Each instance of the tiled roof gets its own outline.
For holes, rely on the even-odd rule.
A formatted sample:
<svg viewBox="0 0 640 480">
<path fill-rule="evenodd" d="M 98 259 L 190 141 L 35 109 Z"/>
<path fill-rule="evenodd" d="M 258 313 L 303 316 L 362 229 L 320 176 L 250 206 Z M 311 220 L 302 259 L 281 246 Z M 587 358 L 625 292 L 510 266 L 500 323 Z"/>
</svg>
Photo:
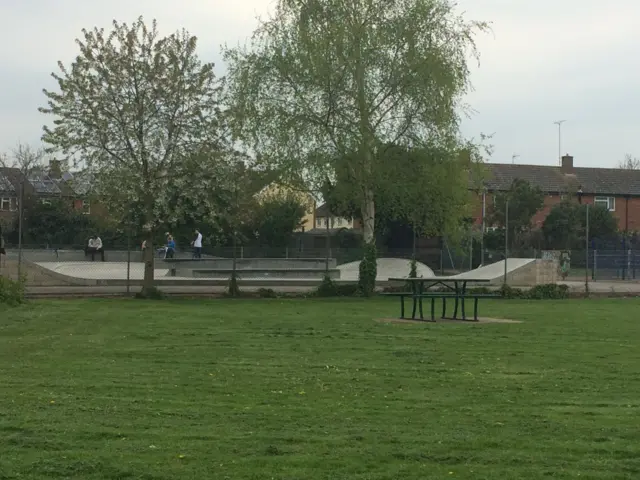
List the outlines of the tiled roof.
<svg viewBox="0 0 640 480">
<path fill-rule="evenodd" d="M 8 178 L 1 172 L 0 173 L 0 193 L 9 193 L 14 194 L 16 191 L 14 186 Z"/>
<path fill-rule="evenodd" d="M 515 179 L 522 179 L 528 181 L 532 186 L 536 186 L 545 192 L 571 193 L 581 188 L 584 194 L 621 195 L 640 196 L 640 170 L 615 169 L 611 168 L 588 168 L 574 167 L 571 174 L 564 174 L 560 166 L 527 165 L 511 164 L 485 164 L 488 170 L 485 185 L 488 190 L 503 191 L 509 189 Z"/>
</svg>

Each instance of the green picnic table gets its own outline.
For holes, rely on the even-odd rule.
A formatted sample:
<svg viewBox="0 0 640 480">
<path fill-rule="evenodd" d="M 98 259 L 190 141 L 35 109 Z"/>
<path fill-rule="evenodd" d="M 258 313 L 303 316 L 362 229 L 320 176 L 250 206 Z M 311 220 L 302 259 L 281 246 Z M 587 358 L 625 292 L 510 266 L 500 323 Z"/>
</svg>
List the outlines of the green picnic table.
<svg viewBox="0 0 640 480">
<path fill-rule="evenodd" d="M 404 278 L 389 278 L 388 281 L 401 282 L 411 285 L 411 291 L 386 293 L 382 295 L 395 296 L 400 297 L 401 307 L 400 318 L 405 318 L 405 298 L 411 298 L 413 302 L 411 319 L 416 319 L 416 314 L 419 313 L 419 320 L 425 320 L 423 313 L 423 299 L 431 299 L 431 321 L 436 321 L 435 314 L 435 303 L 436 299 L 442 299 L 442 319 L 463 320 L 469 320 L 478 321 L 478 301 L 483 298 L 500 298 L 499 294 L 488 293 L 480 294 L 467 292 L 467 284 L 487 284 L 491 281 L 485 278 L 461 277 L 424 277 L 412 278 L 406 277 Z M 473 300 L 473 319 L 467 318 L 465 304 L 465 300 Z M 453 314 L 451 317 L 447 317 L 447 300 L 454 300 Z M 437 287 L 443 287 L 446 291 L 433 291 Z"/>
</svg>

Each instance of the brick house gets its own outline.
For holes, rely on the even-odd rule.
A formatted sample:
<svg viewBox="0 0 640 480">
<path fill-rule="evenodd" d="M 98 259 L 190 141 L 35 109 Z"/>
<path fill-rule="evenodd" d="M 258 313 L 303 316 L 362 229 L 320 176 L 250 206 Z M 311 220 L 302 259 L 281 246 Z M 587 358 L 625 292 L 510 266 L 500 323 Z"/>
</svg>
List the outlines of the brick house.
<svg viewBox="0 0 640 480">
<path fill-rule="evenodd" d="M 73 177 L 70 173 L 60 174 L 58 165 L 52 161 L 53 168 L 33 171 L 26 179 L 19 168 L 0 168 L 0 220 L 7 226 L 11 224 L 18 212 L 18 201 L 20 194 L 20 186 L 24 185 L 24 195 L 26 200 L 46 203 L 55 200 L 61 200 L 70 202 L 74 209 L 81 211 L 86 214 L 90 214 L 90 204 L 87 198 L 87 192 L 82 191 L 82 185 L 77 185 L 70 181 Z"/>
<path fill-rule="evenodd" d="M 568 198 L 583 203 L 603 205 L 608 208 L 618 220 L 619 229 L 626 232 L 640 231 L 640 170 L 631 170 L 615 168 L 597 168 L 575 167 L 572 156 L 564 155 L 560 166 L 525 165 L 515 164 L 487 164 L 488 174 L 484 182 L 485 190 L 485 203 L 487 215 L 493 204 L 496 193 L 509 190 L 514 180 L 521 179 L 542 190 L 545 196 L 543 209 L 538 212 L 532 220 L 534 227 L 540 227 L 553 206 Z M 474 220 L 477 225 L 482 224 L 482 194 L 479 194 L 480 200 L 475 207 Z"/>
</svg>

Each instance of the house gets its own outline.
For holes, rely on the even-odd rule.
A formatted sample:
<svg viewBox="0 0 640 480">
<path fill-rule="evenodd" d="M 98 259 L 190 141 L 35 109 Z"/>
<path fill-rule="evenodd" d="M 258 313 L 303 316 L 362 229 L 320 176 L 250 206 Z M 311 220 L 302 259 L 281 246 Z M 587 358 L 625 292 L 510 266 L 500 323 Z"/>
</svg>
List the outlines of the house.
<svg viewBox="0 0 640 480">
<path fill-rule="evenodd" d="M 487 164 L 488 174 L 484 182 L 486 211 L 488 212 L 493 204 L 496 193 L 508 191 L 515 179 L 525 180 L 535 187 L 539 187 L 545 195 L 543 208 L 532 219 L 533 226 L 540 227 L 553 206 L 567 199 L 574 199 L 581 203 L 601 205 L 609 209 L 618 220 L 619 228 L 624 231 L 640 231 L 640 170 L 631 170 L 615 168 L 591 168 L 574 166 L 574 157 L 565 154 L 562 158 L 561 166 L 528 165 L 516 164 Z M 482 199 L 475 207 L 474 221 L 477 225 L 482 225 Z"/>
<path fill-rule="evenodd" d="M 327 226 L 330 233 L 334 233 L 340 230 L 347 229 L 347 230 L 360 231 L 361 229 L 361 223 L 359 219 L 351 219 L 337 216 L 332 214 L 329 210 L 328 204 L 325 203 L 314 210 L 313 228 L 307 233 L 326 235 L 327 231 Z"/>
<path fill-rule="evenodd" d="M 54 200 L 68 201 L 76 210 L 80 210 L 86 214 L 90 214 L 90 205 L 87 195 L 87 190 L 83 193 L 79 187 L 70 181 L 74 176 L 70 173 L 61 174 L 58 161 L 52 160 L 49 169 L 43 168 L 33 170 L 28 176 L 23 175 L 20 169 L 8 167 L 0 168 L 0 219 L 6 224 L 11 223 L 18 210 L 18 202 L 20 195 L 20 187 L 24 186 L 24 197 L 47 204 Z"/>
<path fill-rule="evenodd" d="M 18 191 L 14 183 L 13 174 L 16 172 L 10 172 L 14 169 L 1 168 L 0 171 L 0 221 L 5 225 L 11 222 L 18 208 Z"/>
</svg>

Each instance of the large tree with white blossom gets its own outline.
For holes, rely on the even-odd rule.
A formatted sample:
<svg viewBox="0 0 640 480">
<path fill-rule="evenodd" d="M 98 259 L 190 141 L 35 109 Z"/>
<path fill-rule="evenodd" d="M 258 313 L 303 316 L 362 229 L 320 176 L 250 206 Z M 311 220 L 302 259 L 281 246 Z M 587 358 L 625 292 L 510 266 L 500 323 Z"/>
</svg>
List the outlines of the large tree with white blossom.
<svg viewBox="0 0 640 480">
<path fill-rule="evenodd" d="M 198 168 L 215 170 L 215 163 L 224 160 L 220 97 L 220 83 L 214 73 L 214 64 L 201 62 L 196 52 L 197 38 L 182 30 L 161 38 L 154 20 L 149 28 L 141 17 L 131 25 L 114 21 L 110 33 L 103 29 L 83 30 L 81 39 L 76 40 L 79 51 L 75 60 L 69 65 L 58 62 L 59 72 L 51 74 L 58 84 L 57 90 L 43 90 L 49 103 L 39 111 L 54 117 L 53 126 L 44 126 L 43 139 L 51 149 L 81 161 L 94 180 L 93 189 L 118 216 L 132 222 L 145 232 L 148 247 L 145 260 L 144 289 L 152 288 L 154 270 L 152 238 L 159 223 L 186 215 L 185 205 L 197 205 L 204 209 L 216 208 L 207 204 L 208 195 L 192 202 L 190 197 L 215 188 L 217 180 L 216 175 L 201 175 L 193 171 L 193 163 L 184 159 L 199 153 Z"/>
</svg>

